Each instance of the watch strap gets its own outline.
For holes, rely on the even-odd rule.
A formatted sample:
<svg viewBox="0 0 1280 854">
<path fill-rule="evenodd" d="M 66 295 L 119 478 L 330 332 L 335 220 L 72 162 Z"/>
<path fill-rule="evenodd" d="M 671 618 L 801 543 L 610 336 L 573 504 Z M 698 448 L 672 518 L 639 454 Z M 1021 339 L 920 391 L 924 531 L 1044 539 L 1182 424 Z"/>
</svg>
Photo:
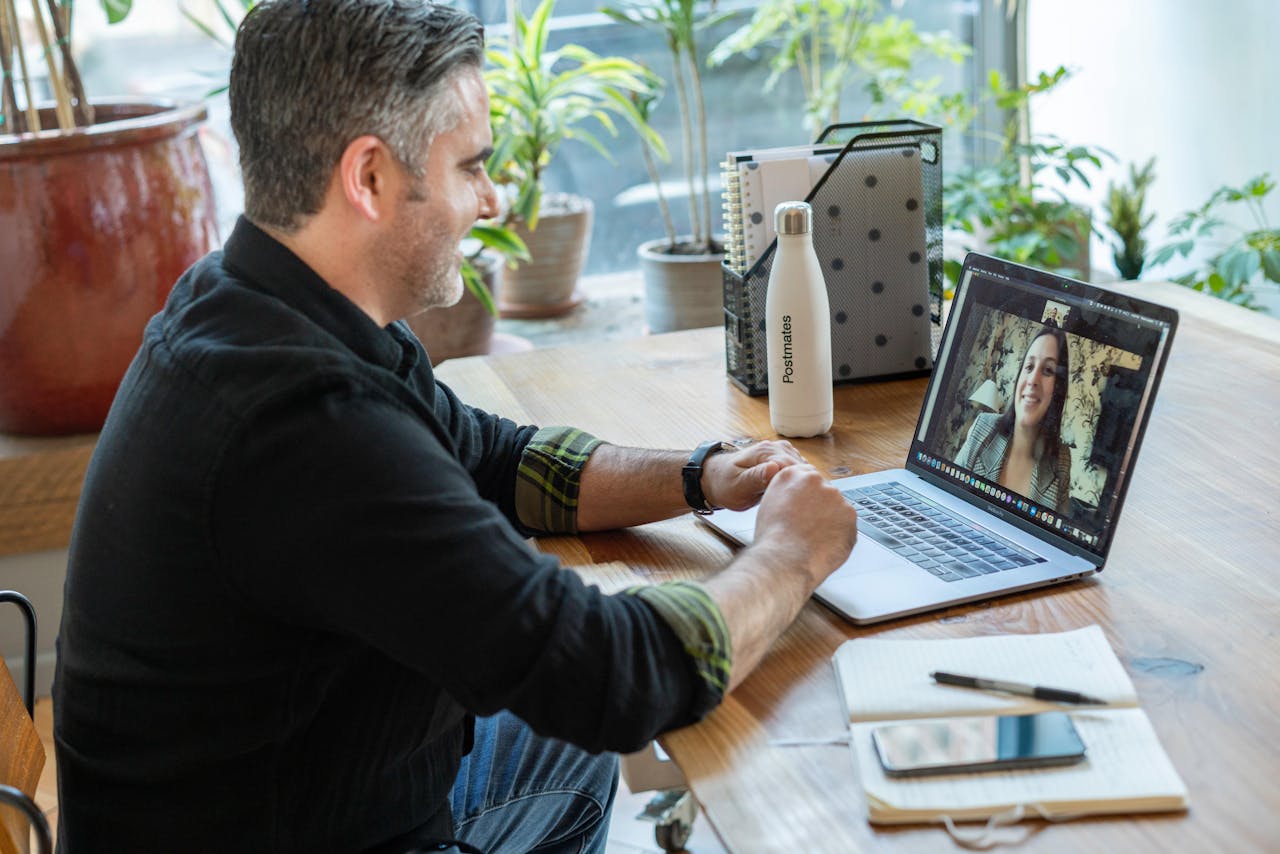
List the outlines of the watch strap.
<svg viewBox="0 0 1280 854">
<path fill-rule="evenodd" d="M 706 498 L 702 489 L 701 480 L 705 460 L 711 455 L 723 450 L 732 450 L 734 446 L 726 442 L 712 440 L 701 444 L 695 449 L 682 469 L 682 483 L 684 498 L 696 514 L 707 515 L 717 509 Z"/>
</svg>

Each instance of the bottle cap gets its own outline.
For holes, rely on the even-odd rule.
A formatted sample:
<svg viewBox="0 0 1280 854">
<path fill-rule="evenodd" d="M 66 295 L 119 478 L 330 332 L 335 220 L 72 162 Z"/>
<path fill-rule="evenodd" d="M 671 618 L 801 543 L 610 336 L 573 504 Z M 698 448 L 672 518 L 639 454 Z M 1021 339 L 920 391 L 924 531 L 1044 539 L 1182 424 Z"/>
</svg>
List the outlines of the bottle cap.
<svg viewBox="0 0 1280 854">
<path fill-rule="evenodd" d="M 808 203 L 797 201 L 779 203 L 775 210 L 775 229 L 778 234 L 792 235 L 797 234 L 808 234 L 811 230 L 812 209 Z"/>
</svg>

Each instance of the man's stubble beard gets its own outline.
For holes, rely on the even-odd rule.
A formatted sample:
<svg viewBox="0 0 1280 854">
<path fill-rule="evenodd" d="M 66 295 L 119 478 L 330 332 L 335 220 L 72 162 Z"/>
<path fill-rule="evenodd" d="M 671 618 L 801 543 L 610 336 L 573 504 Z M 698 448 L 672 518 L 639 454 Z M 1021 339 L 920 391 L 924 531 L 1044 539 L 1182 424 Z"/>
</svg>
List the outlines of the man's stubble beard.
<svg viewBox="0 0 1280 854">
<path fill-rule="evenodd" d="M 415 314 L 434 308 L 442 308 L 452 306 L 458 303 L 464 293 L 464 285 L 459 264 L 450 260 L 445 270 L 426 275 L 424 270 L 408 270 L 405 284 L 414 298 Z"/>
<path fill-rule="evenodd" d="M 408 297 L 409 316 L 419 314 L 432 308 L 453 306 L 461 299 L 464 289 L 458 253 L 459 247 L 450 235 L 433 231 L 428 220 L 408 217 L 406 227 L 393 235 L 389 235 L 381 249 L 385 258 L 392 259 L 395 268 L 392 274 L 398 280 L 399 290 Z M 428 197 L 423 189 L 416 188 L 403 200 L 406 205 L 425 202 Z"/>
</svg>

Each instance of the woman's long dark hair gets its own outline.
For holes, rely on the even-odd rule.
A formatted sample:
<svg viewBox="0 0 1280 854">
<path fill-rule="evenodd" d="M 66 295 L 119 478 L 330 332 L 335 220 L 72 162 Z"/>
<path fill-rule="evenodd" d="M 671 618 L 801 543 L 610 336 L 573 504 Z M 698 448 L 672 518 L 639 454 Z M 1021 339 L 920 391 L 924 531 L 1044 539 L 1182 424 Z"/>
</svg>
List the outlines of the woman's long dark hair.
<svg viewBox="0 0 1280 854">
<path fill-rule="evenodd" d="M 1044 455 L 1052 461 L 1055 473 L 1061 446 L 1061 421 L 1066 399 L 1069 374 L 1069 363 L 1067 340 L 1064 332 L 1056 324 L 1046 323 L 1030 340 L 1018 370 L 1019 377 L 1026 363 L 1026 354 L 1040 337 L 1051 336 L 1057 341 L 1059 354 L 1054 374 L 1055 380 L 1053 392 L 1049 406 L 1039 426 L 1039 436 L 1044 442 Z M 994 431 L 988 435 L 986 444 L 994 435 L 1011 436 L 1015 422 L 1017 380 L 1015 380 L 1014 392 L 1006 409 L 997 420 Z"/>
</svg>

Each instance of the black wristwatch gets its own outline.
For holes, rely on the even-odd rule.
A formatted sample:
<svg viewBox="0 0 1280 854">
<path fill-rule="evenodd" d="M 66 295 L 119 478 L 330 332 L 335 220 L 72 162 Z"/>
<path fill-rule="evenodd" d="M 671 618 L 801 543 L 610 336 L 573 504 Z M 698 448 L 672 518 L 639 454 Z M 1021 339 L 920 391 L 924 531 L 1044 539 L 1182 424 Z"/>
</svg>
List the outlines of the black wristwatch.
<svg viewBox="0 0 1280 854">
<path fill-rule="evenodd" d="M 683 496 L 694 512 L 704 516 L 719 508 L 712 506 L 703 493 L 701 482 L 704 461 L 711 455 L 720 451 L 735 449 L 732 444 L 720 441 L 709 441 L 701 444 L 696 448 L 682 469 Z"/>
</svg>

